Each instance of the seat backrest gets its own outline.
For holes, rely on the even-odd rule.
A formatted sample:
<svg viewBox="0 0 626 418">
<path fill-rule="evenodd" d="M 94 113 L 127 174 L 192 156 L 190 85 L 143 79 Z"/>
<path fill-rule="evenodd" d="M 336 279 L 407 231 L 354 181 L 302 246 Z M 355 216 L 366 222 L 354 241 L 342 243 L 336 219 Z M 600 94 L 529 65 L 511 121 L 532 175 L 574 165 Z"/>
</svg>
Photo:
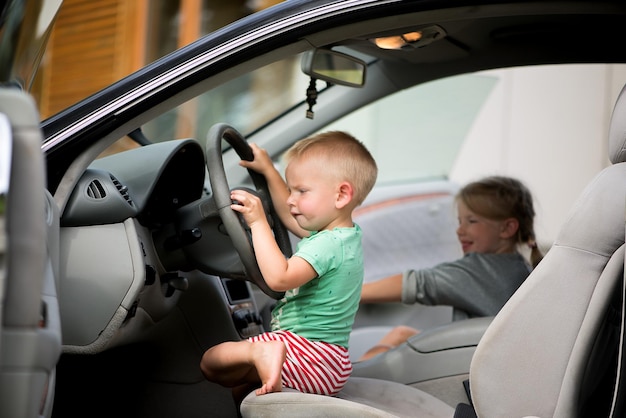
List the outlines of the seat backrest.
<svg viewBox="0 0 626 418">
<path fill-rule="evenodd" d="M 626 85 L 618 97 L 613 113 L 609 135 L 609 146 L 612 165 L 601 171 L 587 187 L 571 211 L 554 243 L 542 261 L 499 313 L 477 347 L 470 369 L 470 384 L 474 406 L 479 417 L 519 417 L 526 416 L 549 417 L 608 416 L 617 366 L 624 268 L 624 229 L 626 188 Z"/>
<path fill-rule="evenodd" d="M 13 88 L 0 88 L 0 149 L 4 152 L 0 164 L 8 164 L 1 170 L 4 175 L 0 189 L 0 220 L 4 227 L 0 234 L 0 311 L 0 417 L 51 417 L 54 391 L 54 370 L 61 352 L 61 331 L 55 279 L 58 268 L 58 222 L 59 216 L 51 196 L 45 188 L 45 160 L 41 150 L 42 134 L 39 125 L 39 116 L 33 99 L 26 93 Z"/>
</svg>

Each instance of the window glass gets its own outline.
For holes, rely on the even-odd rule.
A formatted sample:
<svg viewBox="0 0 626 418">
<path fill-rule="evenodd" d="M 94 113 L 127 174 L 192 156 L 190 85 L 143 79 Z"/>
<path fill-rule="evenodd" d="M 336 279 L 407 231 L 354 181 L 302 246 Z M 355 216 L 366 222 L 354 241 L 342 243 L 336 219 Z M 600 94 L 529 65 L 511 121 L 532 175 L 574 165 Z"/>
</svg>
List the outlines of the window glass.
<svg viewBox="0 0 626 418">
<path fill-rule="evenodd" d="M 324 128 L 324 130 L 346 130 L 365 143 L 379 165 L 379 183 L 400 182 L 433 178 L 447 178 L 463 142 L 476 118 L 498 81 L 496 76 L 476 73 L 452 77 L 423 84 L 382 99 L 351 114 Z"/>
<path fill-rule="evenodd" d="M 211 126 L 217 123 L 226 123 L 236 127 L 245 136 L 305 99 L 305 88 L 308 84 L 307 77 L 299 70 L 300 56 L 295 56 L 266 66 L 225 83 L 157 118 L 144 126 L 144 133 L 152 142 L 160 142 L 178 138 L 192 137 L 203 143 Z"/>
</svg>

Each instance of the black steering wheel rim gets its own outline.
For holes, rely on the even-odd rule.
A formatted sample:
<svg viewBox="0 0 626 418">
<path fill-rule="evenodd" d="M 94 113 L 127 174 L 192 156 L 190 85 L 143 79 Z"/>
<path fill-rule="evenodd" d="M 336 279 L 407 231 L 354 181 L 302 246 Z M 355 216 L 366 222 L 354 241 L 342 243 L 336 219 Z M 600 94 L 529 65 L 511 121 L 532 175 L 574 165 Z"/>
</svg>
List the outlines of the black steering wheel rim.
<svg viewBox="0 0 626 418">
<path fill-rule="evenodd" d="M 268 286 L 259 269 L 252 244 L 245 229 L 240 221 L 238 214 L 231 209 L 230 189 L 224 167 L 222 153 L 222 139 L 229 143 L 241 159 L 250 161 L 254 158 L 252 149 L 242 135 L 230 125 L 223 123 L 219 123 L 212 126 L 207 134 L 206 155 L 206 161 L 211 188 L 218 213 L 230 238 L 241 260 L 248 280 L 255 284 L 266 294 L 275 299 L 283 298 L 284 292 L 276 292 Z M 256 189 L 264 200 L 266 199 L 270 209 L 268 213 L 275 238 L 280 249 L 287 257 L 291 256 L 291 245 L 287 230 L 280 220 L 272 204 L 268 187 L 265 177 L 255 171 L 247 169 Z"/>
</svg>

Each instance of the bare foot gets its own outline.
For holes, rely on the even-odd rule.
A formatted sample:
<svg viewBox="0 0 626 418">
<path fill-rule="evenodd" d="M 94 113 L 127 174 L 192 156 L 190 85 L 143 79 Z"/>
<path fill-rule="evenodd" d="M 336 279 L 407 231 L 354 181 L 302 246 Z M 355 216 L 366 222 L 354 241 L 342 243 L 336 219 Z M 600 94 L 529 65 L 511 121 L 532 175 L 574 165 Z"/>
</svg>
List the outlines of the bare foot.
<svg viewBox="0 0 626 418">
<path fill-rule="evenodd" d="M 262 383 L 261 387 L 254 392 L 258 395 L 262 395 L 268 393 L 282 391 L 281 373 L 286 354 L 286 348 L 283 342 L 279 341 L 260 342 L 253 343 L 254 347 L 253 360 Z"/>
</svg>

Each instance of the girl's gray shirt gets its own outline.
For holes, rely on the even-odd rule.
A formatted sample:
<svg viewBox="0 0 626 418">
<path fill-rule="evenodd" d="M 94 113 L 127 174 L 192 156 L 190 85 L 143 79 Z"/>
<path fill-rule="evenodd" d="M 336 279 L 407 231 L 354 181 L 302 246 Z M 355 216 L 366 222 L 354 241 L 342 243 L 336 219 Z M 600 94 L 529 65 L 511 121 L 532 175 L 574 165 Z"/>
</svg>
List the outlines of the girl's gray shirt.
<svg viewBox="0 0 626 418">
<path fill-rule="evenodd" d="M 469 253 L 460 259 L 453 262 L 442 263 L 430 269 L 410 270 L 403 273 L 402 302 L 409 304 L 418 302 L 425 305 L 447 305 L 454 307 L 454 320 L 466 318 L 496 315 L 501 308 L 528 276 L 532 268 L 520 253 L 491 254 L 477 253 Z"/>
</svg>

